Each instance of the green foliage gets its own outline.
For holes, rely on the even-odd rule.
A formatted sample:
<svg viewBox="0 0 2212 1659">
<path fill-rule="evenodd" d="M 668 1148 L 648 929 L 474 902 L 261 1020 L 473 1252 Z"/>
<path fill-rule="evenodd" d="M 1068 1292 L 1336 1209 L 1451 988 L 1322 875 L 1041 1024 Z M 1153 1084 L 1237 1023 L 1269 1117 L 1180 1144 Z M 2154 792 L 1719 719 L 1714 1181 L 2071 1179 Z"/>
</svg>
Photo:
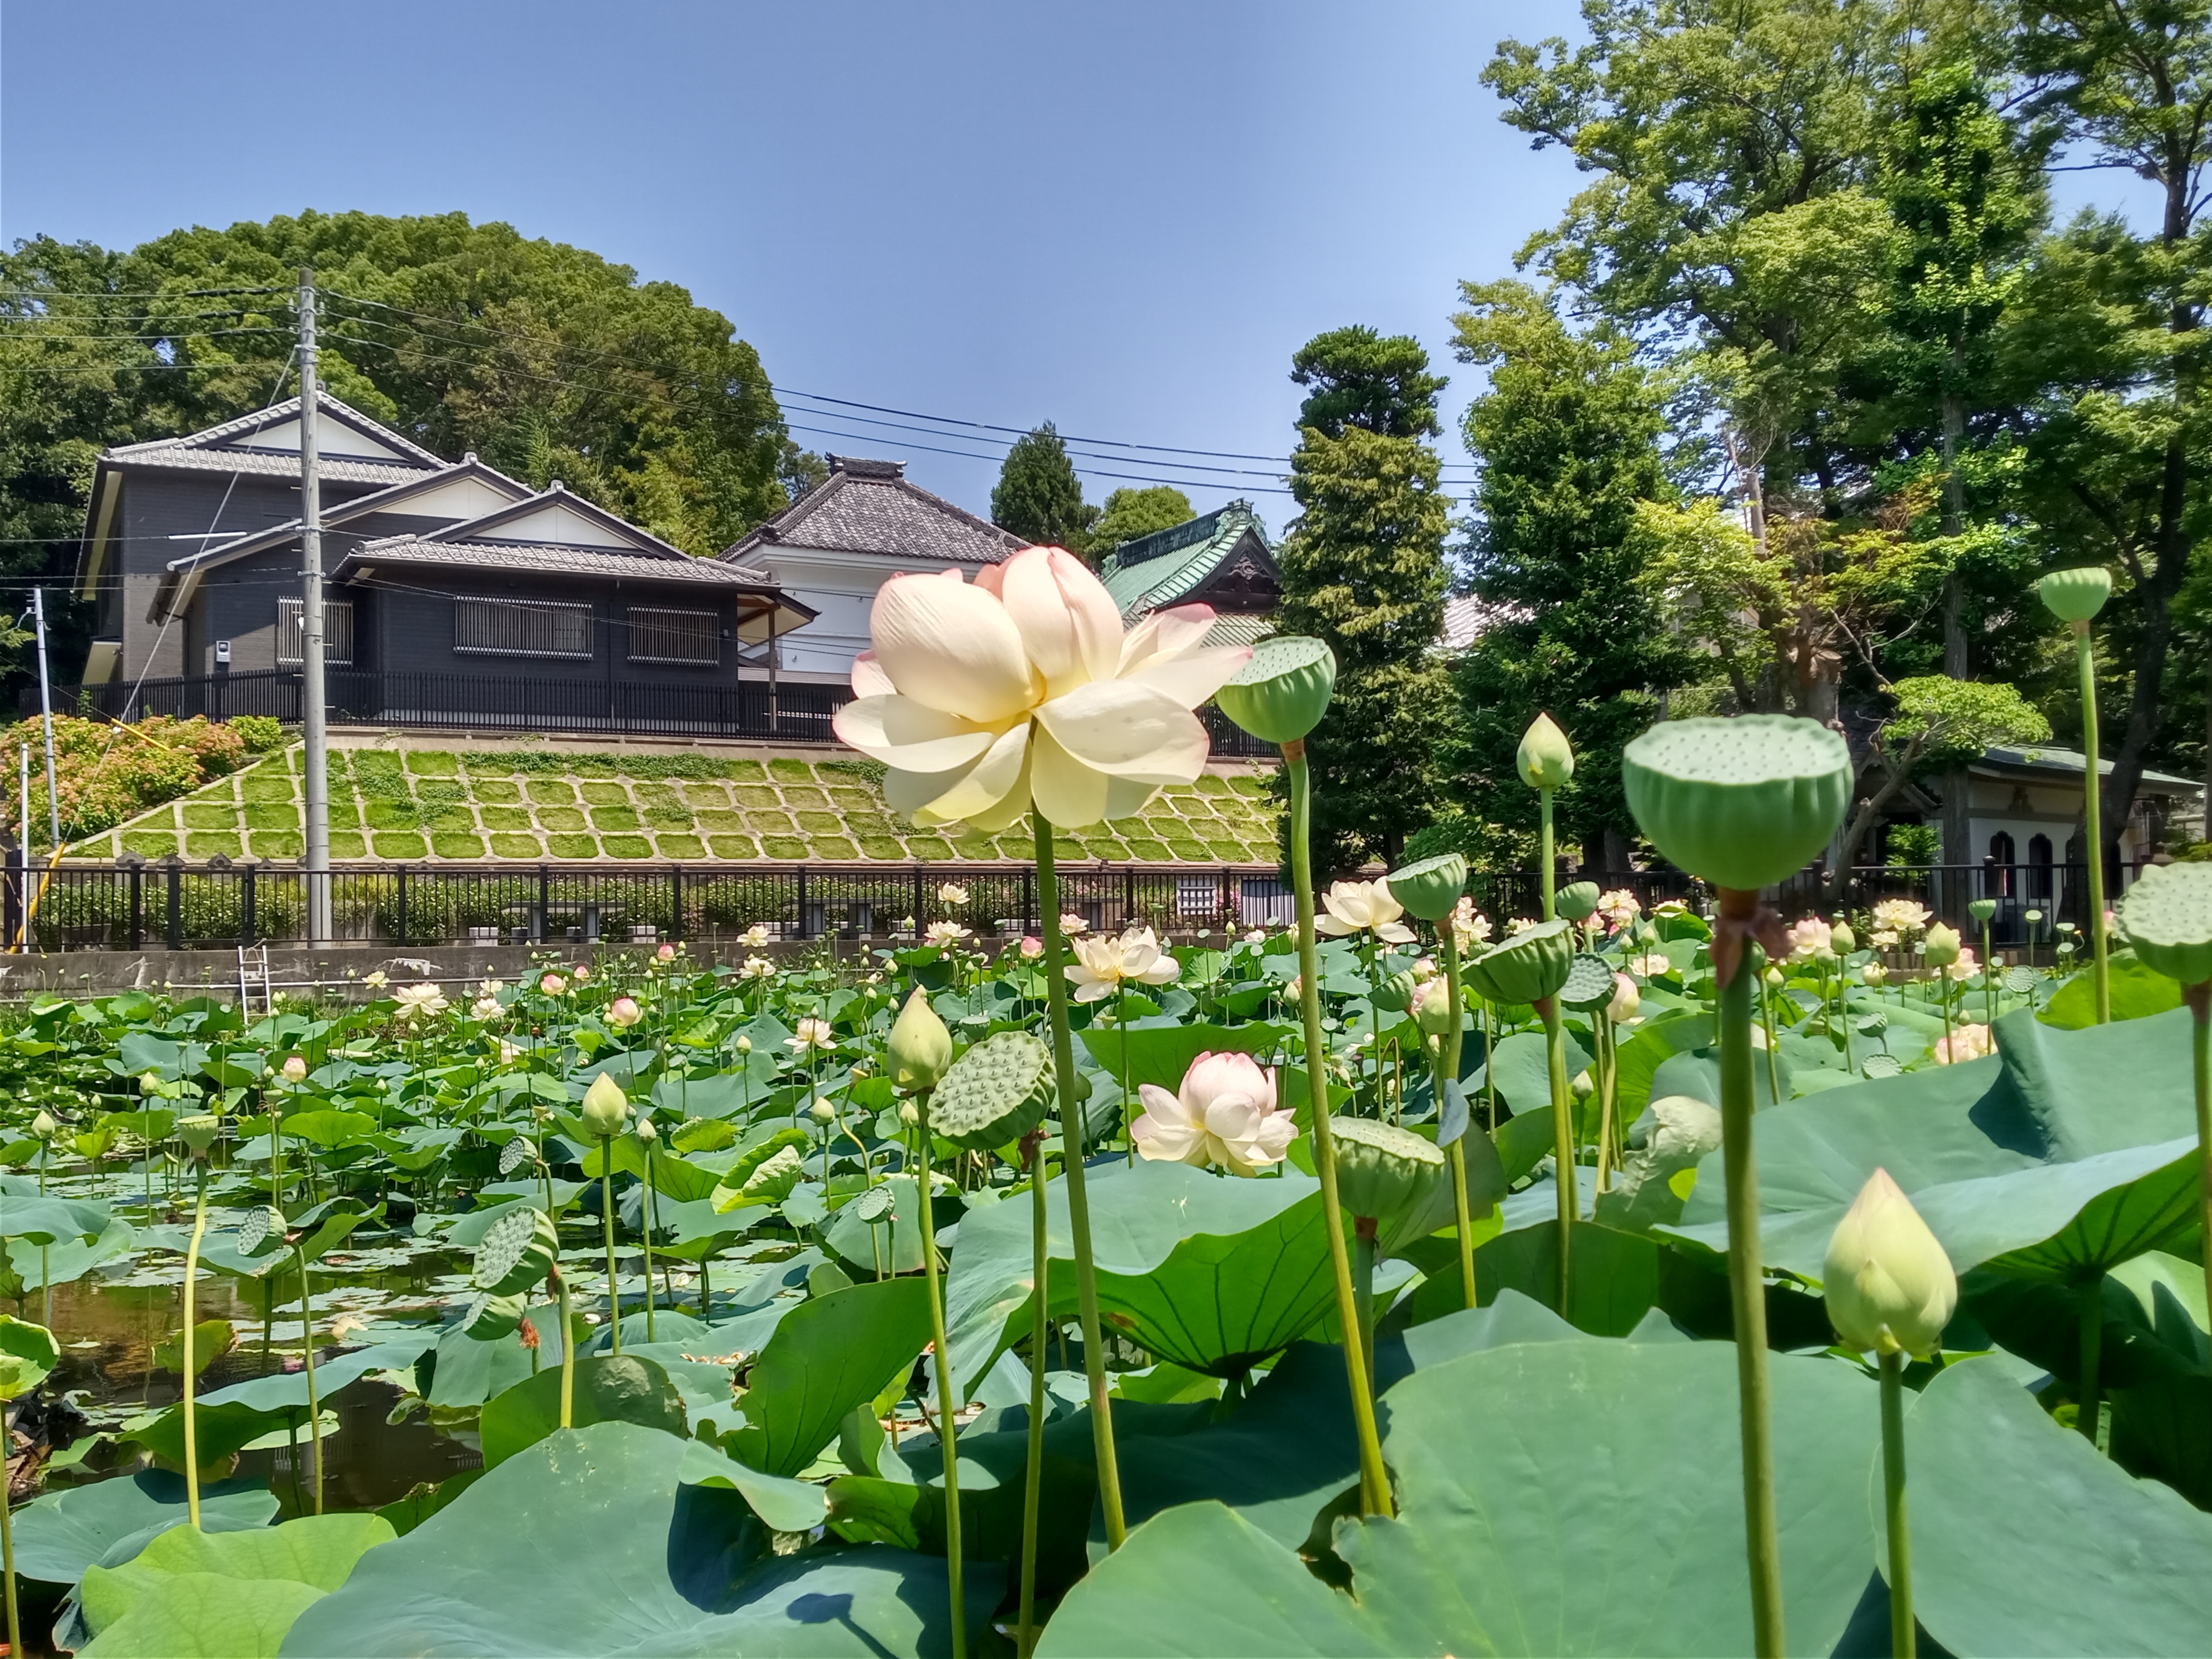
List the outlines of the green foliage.
<svg viewBox="0 0 2212 1659">
<path fill-rule="evenodd" d="M 1471 815 L 1526 831 L 1535 826 L 1538 800 L 1514 774 L 1514 752 L 1531 720 L 1546 711 L 1565 729 L 1581 759 L 1572 782 L 1556 799 L 1562 838 L 1586 843 L 1585 861 L 1597 868 L 1621 867 L 1602 852 L 1607 834 L 1621 842 L 1636 831 L 1621 791 L 1618 753 L 1651 719 L 1654 696 L 1686 682 L 1692 670 L 1642 578 L 1644 550 L 1633 539 L 1638 503 L 1668 495 L 1657 442 L 1663 422 L 1658 395 L 1624 337 L 1570 331 L 1549 298 L 1517 282 L 1462 285 L 1468 309 L 1455 317 L 1457 355 L 1489 370 L 1488 389 L 1468 408 L 1463 435 L 1481 466 L 1478 519 L 1468 555 L 1474 590 L 1492 617 L 1457 669 L 1466 724 L 1463 757 L 1455 768 L 1454 792 Z"/>
<path fill-rule="evenodd" d="M 1322 639 L 1334 653 L 1339 672 L 1330 709 L 1306 743 L 1314 779 L 1313 842 L 1317 870 L 1349 867 L 1371 856 L 1395 864 L 1407 836 L 1434 816 L 1442 791 L 1439 750 L 1456 713 L 1449 676 L 1431 649 L 1441 629 L 1446 579 L 1442 550 L 1449 517 L 1435 453 L 1417 438 L 1392 433 L 1435 431 L 1434 378 L 1413 374 L 1393 348 L 1393 372 L 1360 386 L 1358 419 L 1345 417 L 1337 434 L 1308 425 L 1292 459 L 1291 488 L 1303 511 L 1279 553 L 1284 589 L 1278 629 Z M 1306 349 L 1334 362 L 1339 337 L 1322 336 Z M 1401 404 L 1389 404 L 1384 394 L 1401 383 L 1413 388 Z"/>
<path fill-rule="evenodd" d="M 1161 485 L 1140 488 L 1119 487 L 1109 494 L 1103 511 L 1090 532 L 1089 546 L 1093 555 L 1103 555 L 1125 542 L 1187 522 L 1195 515 L 1187 495 L 1174 486 Z"/>
<path fill-rule="evenodd" d="M 1882 731 L 1883 743 L 1904 751 L 1897 763 L 1910 770 L 1916 764 L 1931 769 L 1958 766 L 1978 758 L 1990 746 L 2048 741 L 2050 723 L 2009 684 L 1954 680 L 1941 675 L 1902 679 L 1891 688 L 1898 712 Z"/>
<path fill-rule="evenodd" d="M 1349 427 L 1386 436 L 1406 439 L 1437 436 L 1441 430 L 1435 404 L 1449 380 L 1430 373 L 1426 351 L 1410 336 L 1382 337 L 1370 326 L 1353 325 L 1317 335 L 1293 356 L 1291 379 L 1295 384 L 1313 388 L 1301 405 L 1297 422 L 1301 428 L 1313 428 L 1329 438 L 1340 438 Z"/>
<path fill-rule="evenodd" d="M 1081 484 L 1054 425 L 1048 422 L 1014 441 L 1005 459 L 991 498 L 992 521 L 1031 544 L 1058 545 L 1079 553 L 1088 548 L 1090 532 L 1099 518 L 1099 510 L 1084 501 Z"/>
</svg>

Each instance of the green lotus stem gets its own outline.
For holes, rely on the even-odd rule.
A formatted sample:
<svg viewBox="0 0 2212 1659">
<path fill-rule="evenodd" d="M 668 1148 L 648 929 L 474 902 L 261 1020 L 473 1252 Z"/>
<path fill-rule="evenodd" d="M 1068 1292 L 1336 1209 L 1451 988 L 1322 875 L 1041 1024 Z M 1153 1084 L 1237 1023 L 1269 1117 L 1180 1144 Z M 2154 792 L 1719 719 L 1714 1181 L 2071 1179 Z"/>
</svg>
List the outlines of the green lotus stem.
<svg viewBox="0 0 2212 1659">
<path fill-rule="evenodd" d="M 2094 651 L 2087 619 L 2072 623 L 2082 711 L 2084 750 L 2084 817 L 2096 1017 L 2099 1024 L 2111 1022 L 2111 1005 L 2107 941 L 2104 924 L 2105 896 L 2099 751 L 2100 741 Z"/>
<path fill-rule="evenodd" d="M 25 1651 L 21 1637 L 18 1593 L 12 1537 L 11 1504 L 8 1492 L 0 1490 L 0 1572 L 4 1572 L 4 1602 L 9 1656 L 21 1655 Z"/>
<path fill-rule="evenodd" d="M 1994 1013 L 1995 986 L 1991 959 L 1991 932 L 1989 922 L 1985 919 L 1981 927 L 1982 955 L 1981 963 L 1984 994 L 1985 1025 L 1990 1030 L 1994 1042 Z"/>
<path fill-rule="evenodd" d="M 1903 1353 L 1896 1352 L 1880 1356 L 1881 1404 L 1893 1653 L 1896 1659 L 1912 1659 L 1916 1650 L 1916 1626 L 1912 1603 L 1902 1394 Z"/>
<path fill-rule="evenodd" d="M 615 1212 L 612 1141 L 611 1138 L 600 1143 L 603 1165 L 601 1200 L 608 1282 L 610 1334 L 612 1354 L 618 1355 L 622 1352 L 620 1300 L 616 1270 Z"/>
<path fill-rule="evenodd" d="M 1106 1373 L 1099 1301 L 1089 1222 L 1084 1158 L 1085 1137 L 1081 1106 L 1075 1095 L 1076 1074 L 1069 1024 L 1057 873 L 1050 823 L 1033 807 L 1032 817 L 1048 1004 L 1063 1139 L 1063 1159 L 1077 1278 L 1078 1300 L 1094 1435 L 1094 1451 L 1109 1553 L 1121 1547 L 1126 1529 Z"/>
<path fill-rule="evenodd" d="M 556 1266 L 550 1273 L 556 1292 L 557 1311 L 562 1343 L 560 1402 L 560 1428 L 572 1428 L 574 1368 L 574 1347 L 570 1290 L 566 1278 Z"/>
<path fill-rule="evenodd" d="M 1036 1553 L 1041 1513 L 1043 1443 L 1048 1337 L 1048 1209 L 1047 1190 L 1047 1158 L 1041 1134 L 1031 1141 L 1033 1314 L 1031 1334 L 1030 1413 L 1028 1421 L 1018 1659 L 1028 1659 L 1035 1642 L 1034 1610 Z"/>
<path fill-rule="evenodd" d="M 301 1287 L 303 1367 L 308 1395 L 314 1514 L 324 1514 L 325 1465 L 323 1446 L 319 1427 L 319 1403 L 315 1373 L 315 1345 L 308 1267 L 302 1244 L 295 1244 L 295 1252 Z"/>
<path fill-rule="evenodd" d="M 195 1280 L 207 1217 L 207 1170 L 204 1158 L 194 1160 L 198 1181 L 194 1224 L 188 1246 L 183 1288 L 183 1328 L 181 1334 L 184 1446 L 190 1523 L 196 1530 L 201 1528 L 198 1462 L 197 1453 L 195 1391 Z"/>
<path fill-rule="evenodd" d="M 2087 1280 L 2078 1290 L 2079 1331 L 2079 1362 L 2077 1428 L 2094 1446 L 2098 1442 L 2101 1406 L 2100 1365 L 2103 1316 L 2102 1278 L 2100 1273 Z"/>
<path fill-rule="evenodd" d="M 1541 921 L 1547 922 L 1555 918 L 1556 860 L 1553 791 L 1540 790 L 1540 875 L 1541 902 Z"/>
<path fill-rule="evenodd" d="M 1778 1105 L 1783 1098 L 1779 1085 L 1778 1057 L 1778 1033 L 1773 1013 L 1773 1000 L 1771 988 L 1765 986 L 1762 975 L 1759 986 L 1759 1005 L 1762 1026 L 1766 1037 L 1765 1060 L 1770 1085 L 1771 1102 Z"/>
<path fill-rule="evenodd" d="M 1595 1042 L 1599 1052 L 1601 1111 L 1595 1189 L 1601 1193 L 1609 1191 L 1614 1151 L 1617 1051 L 1608 1010 L 1601 1007 L 1595 1014 Z"/>
<path fill-rule="evenodd" d="M 1360 1346 L 1370 1392 L 1374 1387 L 1373 1344 L 1374 1334 L 1373 1280 L 1376 1246 L 1374 1223 L 1364 1218 L 1356 1220 L 1353 1250 L 1353 1280 Z"/>
<path fill-rule="evenodd" d="M 1571 1262 L 1572 1227 L 1578 1216 L 1577 1158 L 1571 1120 L 1571 1095 L 1565 1070 L 1565 1032 L 1555 996 L 1539 999 L 1535 1006 L 1545 1028 L 1554 1142 L 1555 1183 L 1559 1230 L 1559 1310 L 1561 1318 L 1571 1318 Z"/>
<path fill-rule="evenodd" d="M 1493 1012 L 1487 998 L 1480 998 L 1482 1013 L 1482 1025 L 1485 1040 L 1485 1066 L 1486 1130 L 1494 1136 L 1497 1129 L 1497 1105 L 1494 1079 L 1495 1027 Z"/>
<path fill-rule="evenodd" d="M 1444 1080 L 1458 1079 L 1463 1037 L 1463 1010 L 1455 934 L 1452 917 L 1448 915 L 1438 926 L 1439 945 L 1453 1021 L 1437 1055 L 1435 1091 L 1439 1120 L 1443 1109 Z M 1473 1309 L 1477 1305 L 1471 1211 L 1464 1152 L 1464 1136 L 1473 1129 L 1471 1121 L 1448 1149 L 1454 1189 L 1455 1222 L 1465 1308 Z"/>
<path fill-rule="evenodd" d="M 653 1162 L 654 1147 L 650 1142 L 643 1146 L 643 1159 L 646 1169 L 645 1187 L 641 1197 L 641 1214 L 642 1245 L 647 1297 L 646 1316 L 648 1344 L 656 1340 L 655 1327 L 656 1294 L 653 1285 L 651 1237 L 657 1218 L 657 1206 L 653 1180 Z"/>
<path fill-rule="evenodd" d="M 2199 1144 L 2201 1197 L 2204 1239 L 2212 1241 L 2212 981 L 2184 988 L 2184 998 L 2193 1016 L 2192 1037 L 2194 1097 Z M 2203 1250 L 2208 1307 L 2212 1307 L 2212 1248 Z"/>
<path fill-rule="evenodd" d="M 1327 1092 L 1328 1052 L 1322 1029 L 1310 847 L 1310 779 L 1303 738 L 1283 743 L 1291 817 L 1289 843 L 1297 920 L 1301 997 L 1309 1097 L 1316 1173 L 1321 1184 L 1360 1459 L 1363 1514 L 1388 1516 L 1394 1512 L 1387 1473 L 1382 1461 L 1369 1375 L 1362 1348 L 1351 1260 L 1342 1228 Z"/>
<path fill-rule="evenodd" d="M 1720 988 L 1721 1085 L 1731 1305 L 1738 1363 L 1746 1528 L 1756 1650 L 1762 1659 L 1778 1659 L 1786 1650 L 1769 1405 L 1766 1327 L 1753 1132 L 1755 1106 L 1751 1036 L 1754 997 L 1761 984 L 1764 954 L 1747 938 L 1733 974 Z M 1724 888 L 1717 892 L 1722 921 L 1747 931 L 1758 913 L 1758 893 Z"/>
<path fill-rule="evenodd" d="M 967 1646 L 964 1620 L 963 1564 L 955 1422 L 957 1412 L 936 1249 L 932 1193 L 932 1175 L 926 1160 L 919 1178 L 921 1246 L 933 1336 L 933 1354 L 938 1388 L 937 1422 L 945 1474 L 945 1509 L 953 1659 L 965 1659 Z M 929 1091 L 915 1093 L 918 1133 L 926 1149 L 933 1146 L 928 1120 Z"/>
</svg>

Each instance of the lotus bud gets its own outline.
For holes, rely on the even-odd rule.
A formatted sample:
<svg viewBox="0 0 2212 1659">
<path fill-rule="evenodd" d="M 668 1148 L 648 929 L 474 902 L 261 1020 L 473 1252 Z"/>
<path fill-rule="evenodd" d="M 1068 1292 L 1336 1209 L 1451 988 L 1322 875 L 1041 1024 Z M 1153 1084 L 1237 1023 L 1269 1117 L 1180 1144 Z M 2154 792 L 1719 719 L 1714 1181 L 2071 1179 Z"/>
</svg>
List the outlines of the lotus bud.
<svg viewBox="0 0 2212 1659">
<path fill-rule="evenodd" d="M 1879 987 L 1886 981 L 1889 969 L 1883 964 L 1876 960 L 1865 963 L 1861 971 L 1863 981 L 1869 987 Z"/>
<path fill-rule="evenodd" d="M 2034 586 L 2045 607 L 2058 619 L 2082 624 L 2096 617 L 2111 595 L 2112 580 L 2109 572 L 2100 567 L 2080 567 L 2046 574 Z"/>
<path fill-rule="evenodd" d="M 1780 988 L 1785 982 L 1785 976 L 1780 968 L 1771 966 L 1766 969 L 1762 975 L 1763 982 L 1771 988 Z"/>
<path fill-rule="evenodd" d="M 1847 923 L 1838 921 L 1832 927 L 1831 932 L 1831 946 L 1838 956 L 1848 955 L 1858 947 L 1856 934 Z"/>
<path fill-rule="evenodd" d="M 1960 937 L 1956 930 L 1941 921 L 1929 926 L 1924 942 L 1924 959 L 1929 966 L 1938 968 L 1947 967 L 1959 960 L 1961 945 Z"/>
<path fill-rule="evenodd" d="M 1624 1024 L 1637 1018 L 1640 1009 L 1640 991 L 1634 980 L 1626 974 L 1615 973 L 1616 994 L 1607 1007 L 1607 1017 L 1613 1024 Z"/>
<path fill-rule="evenodd" d="M 623 1131 L 629 1114 L 629 1104 L 623 1089 L 603 1072 L 590 1085 L 581 1103 L 580 1115 L 588 1132 L 600 1139 L 610 1139 Z"/>
<path fill-rule="evenodd" d="M 1435 1037 L 1446 1037 L 1458 1023 L 1457 1010 L 1451 1006 L 1448 981 L 1438 978 L 1431 980 L 1421 987 L 1413 1009 L 1419 1027 L 1425 1035 Z"/>
<path fill-rule="evenodd" d="M 920 1113 L 918 1106 L 911 1100 L 901 1103 L 898 1111 L 899 1121 L 908 1128 L 920 1123 Z"/>
<path fill-rule="evenodd" d="M 1662 721 L 1632 741 L 1622 752 L 1622 779 L 1628 805 L 1653 846 L 1679 867 L 1725 890 L 1755 892 L 1798 871 L 1825 846 L 1844 817 L 1856 774 L 1844 737 L 1814 720 L 1787 716 L 1752 716 Z"/>
<path fill-rule="evenodd" d="M 42 1109 L 35 1116 L 30 1127 L 32 1136 L 41 1140 L 52 1140 L 58 1132 L 59 1126 L 55 1119 L 47 1112 Z"/>
<path fill-rule="evenodd" d="M 1925 1356 L 1936 1350 L 1957 1302 L 1957 1281 L 1952 1264 L 1940 1243 L 1887 1171 L 1877 1168 L 1839 1224 L 1826 1251 L 1823 1290 L 1832 1322 L 1845 1345 L 1860 1351 Z"/>
<path fill-rule="evenodd" d="M 832 1121 L 835 1116 L 834 1109 L 827 1100 L 817 1099 L 810 1109 L 810 1116 L 817 1123 L 827 1124 Z"/>
<path fill-rule="evenodd" d="M 635 1132 L 638 1139 L 649 1147 L 655 1143 L 658 1138 L 658 1130 L 650 1117 L 640 1116 Z"/>
<path fill-rule="evenodd" d="M 927 991 L 919 988 L 912 993 L 891 1029 L 889 1039 L 890 1077 L 895 1087 L 908 1094 L 933 1089 L 942 1079 L 952 1060 L 952 1041 L 949 1030 L 931 1005 Z"/>
<path fill-rule="evenodd" d="M 1216 694 L 1217 705 L 1236 725 L 1261 739 L 1279 744 L 1303 739 L 1319 724 L 1331 701 L 1338 665 L 1327 643 L 1303 635 L 1277 635 L 1258 642 L 1251 658 Z"/>
<path fill-rule="evenodd" d="M 213 1115 L 197 1115 L 180 1118 L 176 1124 L 177 1134 L 193 1157 L 205 1157 L 219 1133 L 220 1120 Z"/>
<path fill-rule="evenodd" d="M 307 1074 L 307 1066 L 303 1056 L 295 1054 L 286 1059 L 281 1068 L 281 1074 L 287 1083 L 296 1085 L 305 1080 Z"/>
<path fill-rule="evenodd" d="M 161 1080 L 155 1071 L 149 1069 L 138 1078 L 137 1085 L 140 1094 L 145 1097 L 161 1094 L 162 1087 Z"/>
<path fill-rule="evenodd" d="M 1387 881 L 1390 896 L 1409 914 L 1425 921 L 1437 922 L 1451 914 L 1464 890 L 1468 872 L 1465 858 L 1455 851 L 1418 861 L 1390 872 Z"/>
<path fill-rule="evenodd" d="M 1585 1067 L 1571 1080 L 1571 1091 L 1577 1101 L 1587 1100 L 1595 1091 L 1595 1082 L 1591 1071 Z"/>
<path fill-rule="evenodd" d="M 1555 914 L 1571 921 L 1582 924 L 1595 911 L 1601 896 L 1596 882 L 1584 880 L 1576 882 L 1559 889 L 1555 896 Z"/>
<path fill-rule="evenodd" d="M 1555 791 L 1567 785 L 1574 772 L 1574 755 L 1565 733 L 1547 714 L 1540 713 L 1526 731 L 1516 752 L 1516 765 L 1523 782 L 1538 791 Z"/>
<path fill-rule="evenodd" d="M 736 1039 L 735 1051 L 741 1055 L 749 1055 L 753 1049 L 749 1036 L 740 1036 Z"/>
<path fill-rule="evenodd" d="M 1971 900 L 1967 907 L 1969 915 L 1976 922 L 1987 922 L 1994 917 L 1997 908 L 1997 902 L 1993 898 L 1983 897 Z"/>
<path fill-rule="evenodd" d="M 626 1030 L 637 1024 L 642 1018 L 641 1010 L 635 1000 L 628 995 L 616 998 L 606 1011 L 606 1021 L 618 1029 Z"/>
</svg>

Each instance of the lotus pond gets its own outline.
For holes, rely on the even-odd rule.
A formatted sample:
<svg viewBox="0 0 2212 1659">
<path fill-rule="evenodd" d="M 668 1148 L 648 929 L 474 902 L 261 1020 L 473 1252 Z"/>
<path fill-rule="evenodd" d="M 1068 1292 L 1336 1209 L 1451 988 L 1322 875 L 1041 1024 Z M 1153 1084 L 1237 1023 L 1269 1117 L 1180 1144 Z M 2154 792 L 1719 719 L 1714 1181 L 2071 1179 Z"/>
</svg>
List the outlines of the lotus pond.
<svg viewBox="0 0 2212 1659">
<path fill-rule="evenodd" d="M 1712 922 L 1686 907 L 1643 915 L 1626 895 L 1561 894 L 1577 976 L 1555 1004 L 1574 1151 L 1561 1196 L 1547 1029 L 1539 1009 L 1468 988 L 1440 1019 L 1440 945 L 1378 884 L 1328 893 L 1316 963 L 1339 1163 L 1352 1186 L 1364 1124 L 1422 1141 L 1461 1115 L 1474 1292 L 1449 1201 L 1349 1227 L 1390 1516 L 1362 1513 L 1362 1458 L 1307 1109 L 1293 933 L 1197 941 L 1077 938 L 1070 1012 L 1096 1311 L 1085 1319 L 1045 1030 L 1048 987 L 1036 940 L 991 955 L 957 935 L 863 959 L 697 969 L 679 952 L 553 962 L 521 984 L 371 988 L 358 1005 L 254 1007 L 137 994 L 21 1008 L 7 1038 L 6 1294 L 58 1344 L 44 1382 L 18 1393 L 11 1545 L 27 1644 L 117 1653 L 950 1652 L 956 1519 L 963 1645 L 980 1652 L 1020 1643 L 1026 1540 L 1033 1645 L 1057 1653 L 1712 1652 L 1746 1650 L 1751 1632 L 1722 1182 Z M 1925 942 L 1924 914 L 1805 925 L 1759 980 L 1753 1064 L 1784 1607 L 1793 1650 L 1882 1651 L 1889 1642 L 1876 1370 L 1836 1340 L 1820 1290 L 1830 1235 L 1876 1167 L 1896 1177 L 1961 1276 L 1941 1346 L 1905 1371 L 1919 1625 L 1951 1651 L 2197 1651 L 2203 1644 L 2212 1432 L 2188 1022 L 2174 982 L 2118 955 L 2114 1024 L 2095 1024 L 2086 975 L 2059 966 L 1886 974 L 1862 936 Z M 893 1026 L 916 988 L 966 1065 L 917 1096 Z M 1091 1369 L 1109 1402 L 1121 1547 L 1110 1552 Z M 1478 983 L 1488 921 L 1462 908 L 1439 921 Z M 192 1449 L 185 1449 L 183 1268 L 194 1255 Z M 924 1228 L 941 1249 L 943 1346 L 934 1342 Z M 951 1400 L 958 1498 L 947 1504 L 941 1409 Z M 1032 1180 L 1046 1178 L 1042 1312 Z"/>
</svg>

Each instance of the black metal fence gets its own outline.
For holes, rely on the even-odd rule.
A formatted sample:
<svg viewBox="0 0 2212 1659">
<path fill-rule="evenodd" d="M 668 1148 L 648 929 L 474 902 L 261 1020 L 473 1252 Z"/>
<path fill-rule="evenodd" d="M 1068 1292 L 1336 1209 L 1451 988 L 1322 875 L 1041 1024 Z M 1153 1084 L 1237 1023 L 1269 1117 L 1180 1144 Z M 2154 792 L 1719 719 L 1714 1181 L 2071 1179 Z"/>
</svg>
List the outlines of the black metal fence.
<svg viewBox="0 0 2212 1659">
<path fill-rule="evenodd" d="M 1035 871 L 1000 866 L 564 866 L 550 865 L 464 867 L 397 866 L 337 871 L 330 876 L 333 942 L 423 945 L 736 940 L 757 926 L 769 939 L 889 939 L 949 922 L 979 938 L 1019 937 L 1038 928 Z M 170 862 L 60 866 L 48 881 L 38 867 L 29 872 L 31 945 L 43 951 L 220 948 L 307 939 L 307 876 L 295 867 Z M 1124 869 L 1065 869 L 1060 873 L 1061 910 L 1096 931 L 1142 923 L 1177 933 L 1288 921 L 1292 909 L 1288 890 L 1274 874 L 1236 868 Z M 18 866 L 0 872 L 0 908 L 10 945 L 20 933 L 27 882 Z"/>
<path fill-rule="evenodd" d="M 831 718 L 853 696 L 844 686 L 750 680 L 717 684 L 671 684 L 618 681 L 530 679 L 465 674 L 331 668 L 326 676 L 327 715 L 337 721 L 412 727 L 483 730 L 605 732 L 627 734 L 759 738 L 801 743 L 834 743 Z M 302 720 L 302 678 L 297 671 L 277 670 L 58 687 L 53 694 L 57 709 L 119 720 L 159 715 L 222 720 L 242 715 L 265 716 L 294 725 Z M 1254 739 L 1209 705 L 1200 711 L 1217 755 L 1248 757 L 1272 757 L 1274 746 Z M 19 693 L 19 715 L 39 712 L 36 687 Z"/>
</svg>

